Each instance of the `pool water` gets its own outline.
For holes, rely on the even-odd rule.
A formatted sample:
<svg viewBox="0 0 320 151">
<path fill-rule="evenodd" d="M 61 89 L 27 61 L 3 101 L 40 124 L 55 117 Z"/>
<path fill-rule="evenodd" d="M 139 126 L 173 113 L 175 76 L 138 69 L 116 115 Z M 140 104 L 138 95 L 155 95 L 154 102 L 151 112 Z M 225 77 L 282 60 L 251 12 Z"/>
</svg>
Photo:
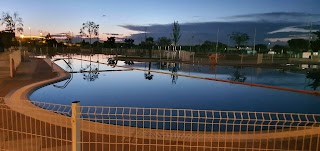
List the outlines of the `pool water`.
<svg viewBox="0 0 320 151">
<path fill-rule="evenodd" d="M 166 108 L 208 110 L 239 111 L 268 112 L 282 112 L 305 113 L 320 114 L 320 97 L 306 94 L 263 88 L 213 81 L 191 78 L 180 76 L 135 70 L 123 70 L 127 68 L 114 67 L 103 64 L 107 62 L 107 56 L 99 55 L 101 56 L 72 56 L 75 58 L 80 58 L 95 61 L 91 62 L 72 59 L 65 59 L 69 63 L 72 69 L 62 60 L 56 61 L 57 64 L 68 71 L 93 70 L 97 69 L 102 70 L 113 70 L 111 71 L 101 72 L 73 73 L 71 82 L 64 86 L 67 80 L 40 88 L 31 94 L 30 99 L 36 101 L 48 102 L 60 104 L 70 104 L 74 101 L 81 101 L 81 105 L 96 106 L 127 107 L 160 108 Z M 249 68 L 238 68 L 226 66 L 216 66 L 213 68 L 209 66 L 191 65 L 172 63 L 163 64 L 155 63 L 143 63 L 136 62 L 132 65 L 126 65 L 123 61 L 119 61 L 118 65 L 144 69 L 149 69 L 171 73 L 175 73 L 222 79 L 235 80 L 244 80 L 247 82 L 301 89 L 312 90 L 306 86 L 308 82 L 304 74 L 293 73 L 275 69 Z"/>
</svg>

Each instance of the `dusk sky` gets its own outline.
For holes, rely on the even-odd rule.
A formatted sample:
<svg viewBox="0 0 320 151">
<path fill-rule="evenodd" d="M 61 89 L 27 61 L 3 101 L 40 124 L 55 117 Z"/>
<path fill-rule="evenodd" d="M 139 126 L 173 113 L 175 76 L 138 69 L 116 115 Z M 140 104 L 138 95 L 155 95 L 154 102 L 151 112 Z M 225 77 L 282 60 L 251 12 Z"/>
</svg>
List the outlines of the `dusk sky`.
<svg viewBox="0 0 320 151">
<path fill-rule="evenodd" d="M 28 27 L 31 27 L 31 35 L 39 35 L 40 32 L 45 33 L 49 32 L 53 34 L 71 32 L 75 35 L 79 34 L 79 30 L 83 22 L 92 21 L 100 25 L 100 38 L 104 39 L 109 36 L 102 33 L 111 33 L 122 34 L 124 37 L 139 33 L 136 27 L 142 27 L 149 26 L 151 34 L 152 26 L 165 25 L 170 25 L 174 20 L 178 21 L 182 25 L 188 25 L 200 23 L 216 22 L 220 23 L 254 21 L 266 21 L 286 23 L 297 23 L 291 26 L 297 26 L 303 23 L 308 24 L 311 20 L 319 23 L 320 9 L 320 0 L 225 0 L 221 1 L 215 0 L 91 0 L 28 0 L 1 0 L 0 7 L 0 12 L 18 12 L 23 19 L 24 25 L 24 35 L 29 35 L 29 31 Z M 275 28 L 270 31 L 263 32 L 272 32 L 286 28 L 282 25 L 280 29 Z M 169 28 L 166 35 L 170 35 L 171 29 Z M 193 34 L 196 34 L 197 29 L 193 29 Z M 5 27 L 0 27 L 1 31 Z M 222 35 L 227 33 L 222 31 Z"/>
</svg>

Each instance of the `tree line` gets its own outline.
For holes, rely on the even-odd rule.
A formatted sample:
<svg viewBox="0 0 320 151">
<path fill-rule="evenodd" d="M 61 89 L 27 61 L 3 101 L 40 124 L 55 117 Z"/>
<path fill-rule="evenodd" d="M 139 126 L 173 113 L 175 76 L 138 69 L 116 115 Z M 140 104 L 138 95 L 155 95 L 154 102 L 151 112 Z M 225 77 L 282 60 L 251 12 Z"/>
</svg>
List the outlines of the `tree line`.
<svg viewBox="0 0 320 151">
<path fill-rule="evenodd" d="M 80 29 L 80 35 L 88 39 L 88 42 L 84 40 L 79 43 L 82 47 L 93 47 L 116 48 L 128 48 L 151 49 L 155 49 L 159 47 L 164 48 L 171 46 L 171 50 L 180 50 L 177 47 L 181 36 L 180 27 L 178 21 L 174 21 L 172 25 L 172 29 L 171 38 L 165 37 L 161 37 L 155 40 L 153 37 L 147 37 L 142 41 L 138 45 L 134 44 L 135 39 L 127 38 L 123 39 L 120 43 L 116 42 L 116 37 L 108 37 L 106 41 L 100 42 L 98 37 L 99 35 L 99 25 L 92 21 L 88 21 L 84 23 Z M 233 42 L 235 44 L 235 48 L 239 50 L 241 48 L 249 46 L 251 49 L 255 49 L 258 53 L 266 53 L 271 50 L 277 53 L 282 53 L 284 54 L 290 51 L 294 53 L 300 53 L 304 51 L 310 51 L 308 50 L 319 51 L 320 49 L 320 32 L 318 31 L 313 33 L 317 38 L 312 40 L 300 39 L 292 39 L 287 42 L 287 45 L 275 45 L 271 47 L 270 44 L 258 44 L 254 46 L 250 46 L 247 44 L 250 38 L 248 34 L 239 32 L 235 32 L 231 33 L 229 37 Z M 8 12 L 4 12 L 0 18 L 0 22 L 6 29 L 1 33 L 9 33 L 14 34 L 18 33 L 22 34 L 24 25 L 22 19 L 16 11 L 12 15 Z M 201 44 L 190 46 L 181 46 L 182 50 L 187 50 L 199 52 L 208 52 L 217 51 L 221 52 L 225 51 L 229 51 L 230 46 L 220 42 L 205 41 Z M 63 46 L 63 44 L 57 42 L 57 40 L 51 37 L 49 32 L 44 39 L 47 46 L 52 47 Z M 8 43 L 8 41 L 4 41 L 5 37 L 1 35 L 0 40 L 0 47 L 7 47 L 13 45 L 17 45 L 17 40 Z M 65 42 L 72 43 L 72 34 L 66 34 Z M 35 41 L 29 41 L 29 43 L 35 43 Z M 93 42 L 92 39 L 97 39 Z"/>
</svg>

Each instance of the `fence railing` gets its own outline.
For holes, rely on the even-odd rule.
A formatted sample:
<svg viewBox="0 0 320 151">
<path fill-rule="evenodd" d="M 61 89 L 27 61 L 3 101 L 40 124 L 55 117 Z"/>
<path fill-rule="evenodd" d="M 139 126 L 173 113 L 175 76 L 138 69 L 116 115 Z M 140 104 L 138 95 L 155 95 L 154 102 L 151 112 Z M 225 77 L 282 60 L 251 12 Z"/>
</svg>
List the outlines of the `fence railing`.
<svg viewBox="0 0 320 151">
<path fill-rule="evenodd" d="M 242 64 L 246 65 L 259 64 L 285 64 L 290 63 L 292 56 L 280 54 L 276 55 L 272 54 L 261 54 L 261 56 L 258 55 L 234 53 L 222 53 L 222 52 L 215 56 L 215 52 L 208 52 L 204 53 L 196 52 L 191 52 L 187 50 L 183 50 L 178 53 L 174 51 L 170 50 L 161 50 L 155 49 L 151 50 L 143 49 L 128 49 L 122 48 L 124 49 L 116 48 L 90 48 L 92 49 L 87 48 L 75 47 L 58 48 L 54 47 L 55 48 L 49 47 L 24 47 L 23 51 L 24 50 L 28 51 L 35 55 L 41 55 L 53 56 L 56 54 L 74 53 L 89 54 L 94 53 L 99 54 L 114 55 L 118 55 L 123 57 L 121 58 L 127 57 L 130 59 L 134 58 L 135 59 L 139 58 L 146 59 L 151 58 L 157 60 L 174 60 L 174 61 L 178 60 L 186 62 L 194 63 L 207 64 Z"/>
<path fill-rule="evenodd" d="M 185 109 L 145 108 L 123 107 L 81 106 L 79 102 L 73 102 L 72 105 L 64 105 L 49 103 L 24 100 L 14 106 L 6 105 L 5 101 L 11 101 L 0 98 L 0 150 L 83 150 L 108 150 L 112 151 L 141 150 L 175 151 L 186 150 L 284 150 L 301 150 L 318 151 L 320 148 L 320 115 L 315 114 L 282 113 L 262 112 L 228 111 L 197 110 Z"/>
</svg>

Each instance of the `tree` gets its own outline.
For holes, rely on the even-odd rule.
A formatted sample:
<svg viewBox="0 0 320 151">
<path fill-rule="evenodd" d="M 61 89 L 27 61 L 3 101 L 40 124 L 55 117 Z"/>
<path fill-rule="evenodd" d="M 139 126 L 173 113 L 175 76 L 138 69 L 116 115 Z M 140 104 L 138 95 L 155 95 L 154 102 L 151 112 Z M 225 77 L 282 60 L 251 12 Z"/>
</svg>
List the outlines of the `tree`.
<svg viewBox="0 0 320 151">
<path fill-rule="evenodd" d="M 54 47 L 59 43 L 55 40 L 57 39 L 52 38 L 49 32 L 45 37 L 45 40 L 49 47 Z"/>
<path fill-rule="evenodd" d="M 150 71 L 151 69 L 151 62 L 149 62 L 148 68 L 149 66 L 148 71 L 149 72 L 144 74 L 145 79 L 150 80 L 154 79 L 153 78 L 153 73 L 152 75 Z"/>
<path fill-rule="evenodd" d="M 149 58 L 153 57 L 152 56 L 152 48 L 154 44 L 154 42 L 153 37 L 148 37 L 147 39 L 146 37 L 146 42 L 145 43 L 148 49 L 149 53 Z"/>
<path fill-rule="evenodd" d="M 5 31 L 0 31 L 0 52 L 5 50 L 4 49 L 4 48 L 8 48 L 16 44 L 15 42 L 17 41 L 12 41 L 12 39 L 15 39 L 15 34 L 11 32 Z"/>
<path fill-rule="evenodd" d="M 298 53 L 304 50 L 307 50 L 309 46 L 309 44 L 308 40 L 302 39 L 292 39 L 288 41 L 288 44 L 290 48 L 293 52 Z"/>
<path fill-rule="evenodd" d="M 52 37 L 50 33 L 48 33 L 45 37 L 46 40 L 53 38 Z"/>
<path fill-rule="evenodd" d="M 279 45 L 274 45 L 272 49 L 274 50 L 272 51 L 275 51 L 277 53 L 281 53 L 282 55 L 282 53 L 286 54 L 288 50 L 288 47 Z"/>
<path fill-rule="evenodd" d="M 92 43 L 93 48 L 94 47 L 101 47 L 102 45 L 98 40 Z"/>
<path fill-rule="evenodd" d="M 173 63 L 169 65 L 170 66 L 169 71 L 171 71 L 171 80 L 172 84 L 176 84 L 177 80 L 178 80 L 178 76 L 177 73 L 179 69 L 178 64 L 177 62 Z"/>
<path fill-rule="evenodd" d="M 17 12 L 14 12 L 13 16 L 10 15 L 9 12 L 5 12 L 7 13 L 3 13 L 2 16 L 1 21 L 1 25 L 5 25 L 6 28 L 5 29 L 10 32 L 15 33 L 17 32 L 21 34 L 23 31 L 23 22 L 21 16 L 20 18 Z"/>
<path fill-rule="evenodd" d="M 109 48 L 115 48 L 115 37 L 108 37 L 106 42 L 105 40 L 104 42 L 103 46 L 104 44 L 104 47 Z"/>
<path fill-rule="evenodd" d="M 66 42 L 68 43 L 72 43 L 72 34 L 70 33 L 66 33 Z"/>
<path fill-rule="evenodd" d="M 200 46 L 201 49 L 199 50 L 206 52 L 213 52 L 211 51 L 215 50 L 217 44 L 216 42 L 206 41 Z M 228 46 L 222 43 L 218 42 L 218 50 L 224 50 Z"/>
<path fill-rule="evenodd" d="M 320 31 L 315 32 L 312 34 L 315 34 L 317 36 L 316 40 L 312 41 L 311 40 L 310 46 L 313 51 L 319 51 L 320 49 Z"/>
<path fill-rule="evenodd" d="M 255 45 L 256 52 L 257 51 L 260 53 L 264 53 L 268 52 L 268 48 L 266 44 L 259 44 Z"/>
<path fill-rule="evenodd" d="M 316 88 L 320 86 L 320 69 L 312 69 L 311 71 L 307 72 L 306 77 L 307 78 L 313 80 L 312 82 L 307 85 L 309 86 L 314 90 L 318 89 Z"/>
<path fill-rule="evenodd" d="M 134 40 L 132 39 L 124 39 L 124 41 L 127 47 L 130 48 L 134 45 Z"/>
<path fill-rule="evenodd" d="M 146 44 L 149 45 L 153 45 L 154 44 L 154 40 L 153 37 L 150 37 L 146 38 Z"/>
<path fill-rule="evenodd" d="M 235 67 L 236 70 L 235 71 L 231 76 L 231 77 L 228 78 L 229 80 L 239 82 L 245 82 L 247 77 L 246 77 L 244 73 L 242 73 L 239 71 L 240 67 Z"/>
<path fill-rule="evenodd" d="M 176 50 L 176 48 L 177 44 L 181 36 L 180 31 L 180 26 L 177 20 L 177 22 L 174 21 L 173 25 L 172 30 L 173 44 Z"/>
<path fill-rule="evenodd" d="M 171 39 L 170 39 L 166 37 L 162 37 L 158 38 L 157 42 L 158 46 L 166 47 L 167 46 L 171 45 Z"/>
<path fill-rule="evenodd" d="M 91 40 L 93 36 L 97 36 L 99 35 L 98 31 L 99 29 L 99 25 L 93 22 L 89 21 L 86 21 L 88 22 L 82 24 L 82 28 L 80 30 L 80 34 L 89 38 L 89 42 L 91 45 Z"/>
<path fill-rule="evenodd" d="M 88 46 L 90 45 L 89 42 L 84 41 L 86 40 L 81 40 L 83 41 L 79 44 L 83 47 Z"/>
<path fill-rule="evenodd" d="M 312 50 L 317 52 L 318 51 L 320 50 L 320 39 L 313 41 L 311 41 L 311 45 L 310 46 Z"/>
<path fill-rule="evenodd" d="M 240 48 L 240 46 L 244 45 L 248 42 L 249 38 L 249 37 L 246 33 L 234 32 L 233 32 L 230 37 L 234 42 L 237 46 L 239 50 Z"/>
</svg>

